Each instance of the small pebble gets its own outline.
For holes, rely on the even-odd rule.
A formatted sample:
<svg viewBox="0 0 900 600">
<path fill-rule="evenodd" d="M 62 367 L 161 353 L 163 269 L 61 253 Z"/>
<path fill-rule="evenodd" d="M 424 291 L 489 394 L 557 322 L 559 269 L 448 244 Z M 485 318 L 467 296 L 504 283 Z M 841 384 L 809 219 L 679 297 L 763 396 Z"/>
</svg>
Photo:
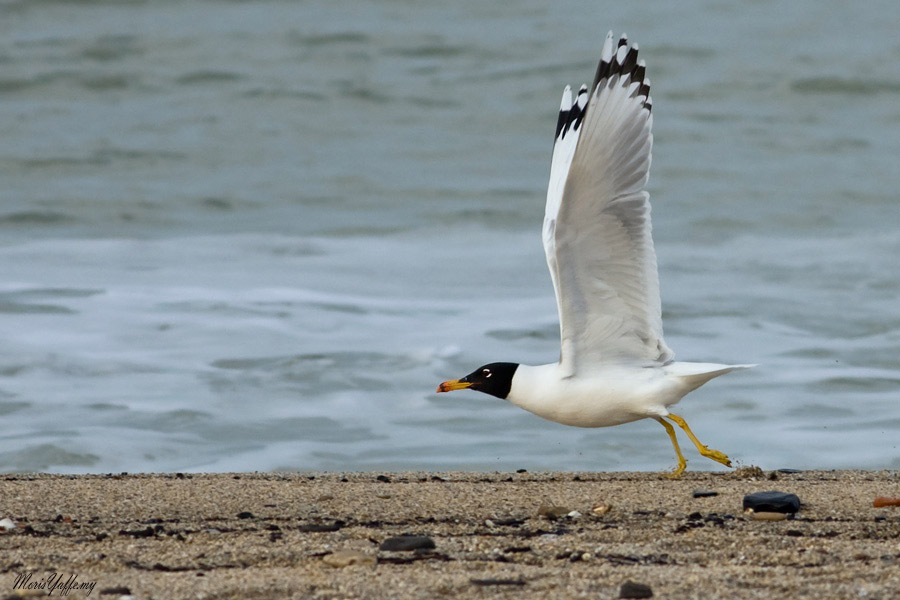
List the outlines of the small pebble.
<svg viewBox="0 0 900 600">
<path fill-rule="evenodd" d="M 103 588 L 99 591 L 100 595 L 115 595 L 119 596 L 124 595 L 130 595 L 131 591 L 128 587 L 124 586 L 118 586 L 114 587 Z"/>
<path fill-rule="evenodd" d="M 900 498 L 893 498 L 889 497 L 879 496 L 874 499 L 873 503 L 873 507 L 878 508 L 894 506 L 900 506 Z M 0 527 L 2 527 L 2 522 L 0 522 Z"/>
<path fill-rule="evenodd" d="M 538 508 L 538 516 L 543 517 L 549 520 L 556 520 L 566 516 L 572 511 L 566 507 L 543 504 Z"/>
<path fill-rule="evenodd" d="M 743 510 L 751 509 L 756 513 L 764 512 L 785 513 L 796 513 L 800 508 L 800 501 L 797 495 L 776 491 L 765 491 L 746 495 L 743 500 Z"/>
<path fill-rule="evenodd" d="M 596 504 L 592 509 L 592 513 L 596 515 L 602 515 L 608 513 L 611 509 L 611 505 L 607 504 Z"/>
<path fill-rule="evenodd" d="M 489 578 L 483 579 L 475 578 L 471 578 L 470 582 L 475 585 L 482 586 L 523 586 L 526 584 L 525 580 L 520 577 L 515 579 L 497 578 Z"/>
<path fill-rule="evenodd" d="M 16 523 L 9 518 L 3 518 L 0 522 L 0 532 L 4 532 L 14 530 L 16 527 Z"/>
<path fill-rule="evenodd" d="M 525 519 L 509 518 L 505 518 L 503 519 L 492 519 L 491 521 L 492 525 L 501 526 L 518 527 L 525 523 Z"/>
<path fill-rule="evenodd" d="M 581 517 L 582 515 L 579 511 L 575 510 L 572 510 L 574 511 L 569 512 L 566 516 L 571 519 L 577 519 Z"/>
<path fill-rule="evenodd" d="M 693 497 L 696 498 L 713 497 L 718 495 L 718 492 L 709 490 L 695 489 L 692 494 Z"/>
<path fill-rule="evenodd" d="M 332 532 L 337 531 L 344 527 L 345 523 L 343 520 L 336 520 L 329 523 L 306 523 L 302 524 L 297 527 L 298 531 L 311 533 L 312 532 Z"/>
<path fill-rule="evenodd" d="M 249 519 L 254 517 L 253 513 L 252 513 L 248 511 L 240 512 L 237 516 L 238 519 Z"/>
<path fill-rule="evenodd" d="M 751 508 L 744 511 L 746 515 L 756 520 L 778 521 L 787 519 L 789 513 L 766 511 L 756 511 Z"/>
<path fill-rule="evenodd" d="M 379 550 L 386 551 L 412 551 L 420 549 L 435 549 L 435 543 L 431 538 L 426 536 L 406 535 L 402 535 L 389 538 L 383 541 L 379 547 Z"/>
<path fill-rule="evenodd" d="M 639 583 L 628 580 L 620 587 L 620 598 L 636 599 L 649 598 L 653 596 L 652 588 L 648 585 Z"/>
<path fill-rule="evenodd" d="M 797 474 L 802 473 L 802 471 L 798 469 L 788 468 L 781 468 L 776 470 L 778 473 L 787 474 Z"/>
<path fill-rule="evenodd" d="M 357 564 L 370 565 L 374 565 L 376 561 L 375 557 L 358 551 L 348 550 L 339 550 L 323 557 L 322 561 L 326 564 L 335 568 L 339 568 Z"/>
</svg>

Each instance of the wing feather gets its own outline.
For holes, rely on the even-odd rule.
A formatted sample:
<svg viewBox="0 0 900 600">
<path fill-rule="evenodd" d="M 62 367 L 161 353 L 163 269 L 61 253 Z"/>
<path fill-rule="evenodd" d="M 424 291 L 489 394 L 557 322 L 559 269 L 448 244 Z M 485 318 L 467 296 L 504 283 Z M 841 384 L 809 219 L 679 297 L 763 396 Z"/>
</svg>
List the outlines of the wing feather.
<svg viewBox="0 0 900 600">
<path fill-rule="evenodd" d="M 649 174 L 652 147 L 650 89 L 643 62 L 637 59 L 638 45 L 629 46 L 624 35 L 615 44 L 611 31 L 606 39 L 594 82 L 588 94 L 585 87 L 573 101 L 569 87 L 564 92 L 553 155 L 543 231 L 544 248 L 557 296 L 562 343 L 560 363 L 572 373 L 615 362 L 654 364 L 671 362 L 674 355 L 663 340 L 657 264 L 651 233 L 649 194 L 644 190 Z"/>
</svg>

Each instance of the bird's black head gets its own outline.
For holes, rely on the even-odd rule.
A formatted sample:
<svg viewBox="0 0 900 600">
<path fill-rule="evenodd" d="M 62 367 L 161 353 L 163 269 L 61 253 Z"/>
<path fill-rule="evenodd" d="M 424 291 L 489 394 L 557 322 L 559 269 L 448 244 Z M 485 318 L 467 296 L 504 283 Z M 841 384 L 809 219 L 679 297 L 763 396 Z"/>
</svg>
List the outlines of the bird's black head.
<svg viewBox="0 0 900 600">
<path fill-rule="evenodd" d="M 441 392 L 447 392 L 460 389 L 472 389 L 495 396 L 502 399 L 506 399 L 510 392 L 513 377 L 519 365 L 515 363 L 501 363 L 486 364 L 460 379 L 442 382 L 436 391 Z"/>
</svg>

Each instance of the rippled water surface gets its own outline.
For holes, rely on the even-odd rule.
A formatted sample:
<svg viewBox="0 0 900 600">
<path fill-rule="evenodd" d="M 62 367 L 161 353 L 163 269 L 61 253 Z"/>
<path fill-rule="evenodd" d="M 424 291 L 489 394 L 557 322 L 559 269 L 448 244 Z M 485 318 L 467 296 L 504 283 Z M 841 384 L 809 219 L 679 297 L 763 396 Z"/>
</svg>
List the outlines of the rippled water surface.
<svg viewBox="0 0 900 600">
<path fill-rule="evenodd" d="M 567 429 L 476 393 L 434 394 L 436 384 L 491 360 L 548 363 L 558 355 L 556 312 L 539 238 L 555 115 L 562 87 L 590 79 L 606 30 L 626 31 L 640 46 L 653 82 L 655 148 L 650 182 L 667 339 L 681 360 L 761 363 L 757 369 L 721 378 L 685 399 L 679 407 L 701 439 L 743 463 L 767 467 L 900 468 L 900 213 L 900 46 L 895 35 L 900 9 L 892 2 L 684 2 L 668 5 L 467 1 L 429 7 L 416 2 L 162 1 L 0 1 L 0 470 L 65 472 L 427 468 L 506 469 L 665 469 L 675 462 L 660 425 L 650 421 L 597 430 Z M 719 467 L 689 450 L 690 468 Z"/>
</svg>

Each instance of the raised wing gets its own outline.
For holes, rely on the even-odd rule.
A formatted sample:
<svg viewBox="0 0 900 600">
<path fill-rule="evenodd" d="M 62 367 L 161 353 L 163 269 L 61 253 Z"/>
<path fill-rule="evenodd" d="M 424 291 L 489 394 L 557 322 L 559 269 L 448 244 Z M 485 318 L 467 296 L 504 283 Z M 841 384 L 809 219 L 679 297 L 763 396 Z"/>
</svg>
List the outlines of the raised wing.
<svg viewBox="0 0 900 600">
<path fill-rule="evenodd" d="M 589 92 L 585 85 L 573 101 L 569 87 L 565 89 L 557 128 L 543 230 L 544 248 L 557 296 L 562 343 L 561 364 L 572 373 L 611 363 L 642 363 L 648 365 L 670 362 L 675 356 L 663 340 L 657 263 L 651 235 L 649 195 L 645 190 L 651 159 L 652 133 L 651 99 L 643 61 L 637 62 L 638 45 L 629 45 L 624 34 L 616 45 L 611 32 L 607 35 L 595 79 Z"/>
</svg>

